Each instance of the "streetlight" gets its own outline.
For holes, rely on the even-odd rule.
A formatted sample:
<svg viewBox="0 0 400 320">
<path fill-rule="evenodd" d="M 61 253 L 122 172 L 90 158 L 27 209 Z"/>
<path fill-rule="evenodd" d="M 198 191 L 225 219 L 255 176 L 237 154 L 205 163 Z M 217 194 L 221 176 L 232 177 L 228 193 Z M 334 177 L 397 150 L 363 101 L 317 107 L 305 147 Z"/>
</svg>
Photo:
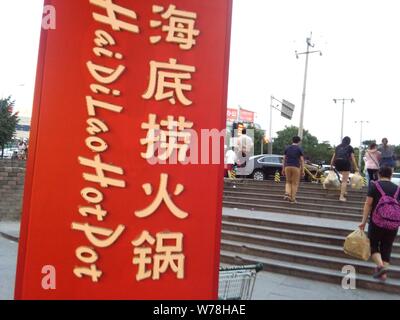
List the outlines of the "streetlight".
<svg viewBox="0 0 400 320">
<path fill-rule="evenodd" d="M 302 102 L 300 120 L 299 130 L 298 134 L 301 139 L 303 138 L 303 134 L 304 112 L 305 105 L 306 89 L 307 78 L 308 68 L 308 62 L 309 54 L 315 53 L 319 53 L 321 57 L 322 55 L 322 51 L 318 50 L 314 51 L 309 51 L 310 47 L 314 48 L 315 45 L 311 43 L 312 33 L 311 33 L 309 38 L 306 39 L 307 46 L 307 50 L 306 52 L 298 53 L 297 51 L 295 52 L 297 60 L 299 57 L 299 55 L 305 54 L 306 56 L 305 68 L 304 81 L 303 91 L 302 98 Z"/>
<path fill-rule="evenodd" d="M 340 99 L 333 99 L 333 100 L 335 104 L 339 102 L 340 100 L 342 103 L 342 114 L 341 131 L 341 140 L 343 139 L 344 135 L 344 113 L 345 107 L 344 109 L 345 103 L 346 101 L 350 101 L 351 103 L 355 103 L 355 100 L 352 98 L 348 99 L 344 98 Z"/>
<path fill-rule="evenodd" d="M 366 124 L 370 122 L 368 121 L 363 120 L 359 121 L 355 121 L 355 123 L 359 123 L 360 125 L 360 139 L 359 156 L 359 161 L 358 165 L 360 171 L 361 170 L 362 156 L 363 137 L 363 124 L 366 123 Z"/>
</svg>

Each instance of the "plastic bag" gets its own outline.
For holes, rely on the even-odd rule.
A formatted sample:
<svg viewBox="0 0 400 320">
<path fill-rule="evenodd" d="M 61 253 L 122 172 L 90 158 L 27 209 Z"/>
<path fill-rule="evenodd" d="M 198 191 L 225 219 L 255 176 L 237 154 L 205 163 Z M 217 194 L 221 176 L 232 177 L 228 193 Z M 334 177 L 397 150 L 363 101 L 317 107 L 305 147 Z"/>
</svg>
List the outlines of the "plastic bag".
<svg viewBox="0 0 400 320">
<path fill-rule="evenodd" d="M 352 176 L 351 181 L 351 187 L 354 189 L 362 189 L 364 186 L 364 182 L 363 177 L 358 173 L 356 173 Z"/>
<path fill-rule="evenodd" d="M 336 171 L 330 170 L 326 178 L 324 179 L 323 186 L 324 189 L 331 189 L 335 190 L 340 189 L 340 182 L 335 172 Z"/>
<path fill-rule="evenodd" d="M 358 229 L 348 235 L 344 243 L 344 251 L 347 255 L 366 261 L 370 258 L 371 254 L 370 241 L 364 231 Z"/>
</svg>

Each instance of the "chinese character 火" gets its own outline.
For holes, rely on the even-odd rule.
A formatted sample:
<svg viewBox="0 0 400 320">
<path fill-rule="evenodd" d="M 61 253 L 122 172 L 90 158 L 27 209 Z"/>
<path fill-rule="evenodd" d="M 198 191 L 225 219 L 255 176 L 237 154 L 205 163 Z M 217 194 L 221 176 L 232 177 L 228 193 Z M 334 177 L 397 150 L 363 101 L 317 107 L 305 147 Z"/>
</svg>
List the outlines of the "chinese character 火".
<svg viewBox="0 0 400 320">
<path fill-rule="evenodd" d="M 159 189 L 157 194 L 153 202 L 146 208 L 142 210 L 135 211 L 135 215 L 140 218 L 144 218 L 149 216 L 153 214 L 160 206 L 164 202 L 173 215 L 180 219 L 184 219 L 188 217 L 188 213 L 182 210 L 176 206 L 172 200 L 170 195 L 167 189 L 168 179 L 168 174 L 161 174 Z M 145 193 L 148 196 L 152 195 L 153 191 L 152 185 L 149 183 L 147 183 L 142 186 Z M 184 190 L 184 186 L 181 184 L 177 184 L 174 191 L 173 196 L 179 196 Z"/>
</svg>

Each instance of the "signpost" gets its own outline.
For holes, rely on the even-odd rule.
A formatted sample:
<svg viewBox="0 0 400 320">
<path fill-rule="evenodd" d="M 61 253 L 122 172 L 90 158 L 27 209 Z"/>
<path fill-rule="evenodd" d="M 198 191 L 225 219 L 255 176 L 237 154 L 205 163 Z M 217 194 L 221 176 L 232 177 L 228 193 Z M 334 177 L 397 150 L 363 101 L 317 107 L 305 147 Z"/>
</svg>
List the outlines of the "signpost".
<svg viewBox="0 0 400 320">
<path fill-rule="evenodd" d="M 273 109 L 277 110 L 281 112 L 281 116 L 290 120 L 292 119 L 293 114 L 295 107 L 295 105 L 285 100 L 280 101 L 273 96 L 271 96 L 270 107 L 270 118 L 269 133 L 268 154 L 272 154 L 273 149 L 272 128 L 272 123 Z M 281 104 L 281 108 L 279 110 L 279 106 L 280 105 L 276 106 L 273 105 L 274 101 L 276 101 Z"/>
<path fill-rule="evenodd" d="M 291 120 L 292 118 L 295 107 L 295 105 L 285 100 L 282 100 L 281 116 L 287 119 Z"/>
<path fill-rule="evenodd" d="M 191 1 L 175 0 L 172 5 L 169 1 L 89 0 L 75 1 L 47 0 L 57 11 L 57 29 L 42 31 L 35 95 L 31 141 L 25 189 L 15 295 L 16 299 L 217 299 L 223 180 L 223 146 L 218 164 L 184 164 L 190 142 L 203 129 L 225 130 L 231 8 L 231 0 Z M 168 163 L 174 152 L 178 154 L 176 163 Z"/>
</svg>

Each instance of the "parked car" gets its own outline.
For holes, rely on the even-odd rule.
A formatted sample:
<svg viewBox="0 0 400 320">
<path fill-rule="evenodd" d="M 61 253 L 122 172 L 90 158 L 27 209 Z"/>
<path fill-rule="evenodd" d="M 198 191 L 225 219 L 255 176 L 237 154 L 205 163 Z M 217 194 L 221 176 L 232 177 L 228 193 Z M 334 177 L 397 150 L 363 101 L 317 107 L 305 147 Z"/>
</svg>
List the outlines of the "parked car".
<svg viewBox="0 0 400 320">
<path fill-rule="evenodd" d="M 6 148 L 4 149 L 3 158 L 6 159 L 12 159 L 14 155 L 15 156 L 18 151 L 18 148 L 14 148 L 16 147 L 12 148 Z M 0 157 L 1 155 L 1 149 L 0 151 Z"/>
<path fill-rule="evenodd" d="M 392 179 L 391 181 L 399 186 L 400 186 L 400 172 L 396 172 L 394 173 L 393 174 Z"/>
<path fill-rule="evenodd" d="M 258 155 L 250 158 L 252 169 L 251 173 L 246 172 L 246 174 L 244 174 L 245 178 L 248 178 L 256 180 L 266 180 L 274 177 L 277 171 L 281 173 L 283 165 L 283 156 L 279 155 Z M 238 175 L 240 175 L 240 171 L 239 169 Z"/>
</svg>

